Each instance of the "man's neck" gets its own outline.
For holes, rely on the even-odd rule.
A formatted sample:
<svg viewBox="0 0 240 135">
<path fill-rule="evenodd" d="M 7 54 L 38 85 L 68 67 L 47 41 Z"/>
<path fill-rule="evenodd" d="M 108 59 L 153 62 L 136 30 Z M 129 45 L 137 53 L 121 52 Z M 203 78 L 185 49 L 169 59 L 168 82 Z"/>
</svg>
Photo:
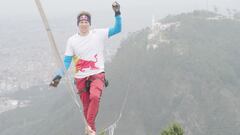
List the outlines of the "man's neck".
<svg viewBox="0 0 240 135">
<path fill-rule="evenodd" d="M 87 36 L 89 34 L 89 30 L 88 32 L 82 32 L 80 31 L 79 35 L 82 36 Z"/>
</svg>

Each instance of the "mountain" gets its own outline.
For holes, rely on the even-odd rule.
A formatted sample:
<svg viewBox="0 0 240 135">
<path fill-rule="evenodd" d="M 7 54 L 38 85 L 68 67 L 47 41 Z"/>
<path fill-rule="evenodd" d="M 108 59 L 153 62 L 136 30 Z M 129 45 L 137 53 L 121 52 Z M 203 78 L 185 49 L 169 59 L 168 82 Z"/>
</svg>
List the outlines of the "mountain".
<svg viewBox="0 0 240 135">
<path fill-rule="evenodd" d="M 239 46 L 240 40 L 238 36 L 240 33 L 240 20 L 234 19 L 214 13 L 206 11 L 195 11 L 193 12 L 169 16 L 153 23 L 151 27 L 140 30 L 129 35 L 127 39 L 122 42 L 122 46 L 114 60 L 114 64 L 111 67 L 112 73 L 116 82 L 113 89 L 117 89 L 120 85 L 122 90 L 130 89 L 131 93 L 128 108 L 129 108 L 127 117 L 133 121 L 133 127 L 141 123 L 145 134 L 155 134 L 173 121 L 179 121 L 184 127 L 186 135 L 204 135 L 209 134 L 214 135 L 239 134 L 240 132 L 237 128 L 239 124 L 239 112 L 240 106 L 239 101 L 240 71 L 240 63 L 238 59 L 240 55 Z"/>
<path fill-rule="evenodd" d="M 240 84 L 240 63 L 238 59 L 240 55 L 239 42 L 240 44 L 240 21 L 236 18 L 230 18 L 216 13 L 205 11 L 195 11 L 188 13 L 184 13 L 177 15 L 170 15 L 158 21 L 153 20 L 152 26 L 143 29 L 129 34 L 121 43 L 121 47 L 111 63 L 106 63 L 106 74 L 109 81 L 110 79 L 110 86 L 105 90 L 101 99 L 101 106 L 97 120 L 98 131 L 109 125 L 117 119 L 125 98 L 127 95 L 127 101 L 122 116 L 115 130 L 115 135 L 134 135 L 159 134 L 170 123 L 176 121 L 180 123 L 183 127 L 186 135 L 233 135 L 240 134 L 239 126 L 240 122 L 240 94 L 239 90 Z M 83 122 L 79 113 L 71 98 L 68 94 L 63 80 L 58 89 L 50 89 L 45 85 L 31 87 L 23 91 L 19 91 L 3 95 L 3 97 L 17 101 L 20 103 L 26 103 L 26 106 L 20 106 L 0 114 L 0 135 L 57 135 L 73 135 L 83 133 Z"/>
</svg>

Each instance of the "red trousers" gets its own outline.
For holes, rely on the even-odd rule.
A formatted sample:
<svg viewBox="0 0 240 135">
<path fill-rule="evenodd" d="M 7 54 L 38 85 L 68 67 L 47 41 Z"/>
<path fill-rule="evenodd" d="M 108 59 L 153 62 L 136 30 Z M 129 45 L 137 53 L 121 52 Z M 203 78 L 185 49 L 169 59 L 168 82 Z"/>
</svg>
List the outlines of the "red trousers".
<svg viewBox="0 0 240 135">
<path fill-rule="evenodd" d="M 76 88 L 77 86 L 78 93 L 80 93 L 80 99 L 83 105 L 83 109 L 85 118 L 86 119 L 88 124 L 92 129 L 92 130 L 96 131 L 95 122 L 96 117 L 99 109 L 99 104 L 103 89 L 104 89 L 104 83 L 105 75 L 104 73 L 101 73 L 94 75 L 84 78 L 79 78 L 81 79 L 75 78 Z M 90 89 L 89 91 L 86 91 L 86 82 L 87 80 L 91 80 Z"/>
</svg>

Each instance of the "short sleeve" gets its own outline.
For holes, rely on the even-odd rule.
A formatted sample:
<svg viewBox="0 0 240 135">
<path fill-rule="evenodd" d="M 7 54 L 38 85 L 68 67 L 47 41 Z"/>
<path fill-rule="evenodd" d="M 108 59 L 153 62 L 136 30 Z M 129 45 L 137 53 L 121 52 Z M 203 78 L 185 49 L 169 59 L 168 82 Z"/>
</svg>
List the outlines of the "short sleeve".
<svg viewBox="0 0 240 135">
<path fill-rule="evenodd" d="M 105 40 L 108 39 L 108 34 L 109 28 L 104 28 L 106 29 L 97 29 L 97 31 L 98 35 L 102 38 L 101 39 Z"/>
<path fill-rule="evenodd" d="M 64 55 L 67 56 L 73 56 L 74 54 L 72 46 L 71 41 L 72 40 L 68 39 L 66 49 Z"/>
</svg>

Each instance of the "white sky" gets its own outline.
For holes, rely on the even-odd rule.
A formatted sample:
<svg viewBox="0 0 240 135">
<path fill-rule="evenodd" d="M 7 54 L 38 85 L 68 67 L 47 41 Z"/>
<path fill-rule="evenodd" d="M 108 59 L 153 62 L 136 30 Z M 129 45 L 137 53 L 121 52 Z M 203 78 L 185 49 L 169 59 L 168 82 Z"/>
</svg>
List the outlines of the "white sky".
<svg viewBox="0 0 240 135">
<path fill-rule="evenodd" d="M 124 22 L 127 22 L 129 26 L 140 28 L 145 26 L 151 23 L 152 14 L 153 15 L 158 19 L 159 19 L 169 14 L 175 14 L 183 12 L 191 11 L 195 9 L 206 9 L 213 10 L 213 6 L 217 6 L 221 10 L 219 11 L 225 12 L 227 8 L 232 9 L 236 9 L 240 11 L 240 0 L 117 0 L 121 5 L 121 9 L 124 20 Z M 74 20 L 76 16 L 80 11 L 85 10 L 90 11 L 93 17 L 92 19 L 94 24 L 98 26 L 104 26 L 103 22 L 104 23 L 111 24 L 112 22 L 113 10 L 112 12 L 111 5 L 114 0 L 41 0 L 45 10 L 49 19 L 66 18 Z M 35 4 L 33 0 L 0 0 L 0 20 L 11 20 L 11 21 L 16 19 L 20 20 L 24 18 L 29 20 L 33 19 L 40 18 Z"/>
</svg>

